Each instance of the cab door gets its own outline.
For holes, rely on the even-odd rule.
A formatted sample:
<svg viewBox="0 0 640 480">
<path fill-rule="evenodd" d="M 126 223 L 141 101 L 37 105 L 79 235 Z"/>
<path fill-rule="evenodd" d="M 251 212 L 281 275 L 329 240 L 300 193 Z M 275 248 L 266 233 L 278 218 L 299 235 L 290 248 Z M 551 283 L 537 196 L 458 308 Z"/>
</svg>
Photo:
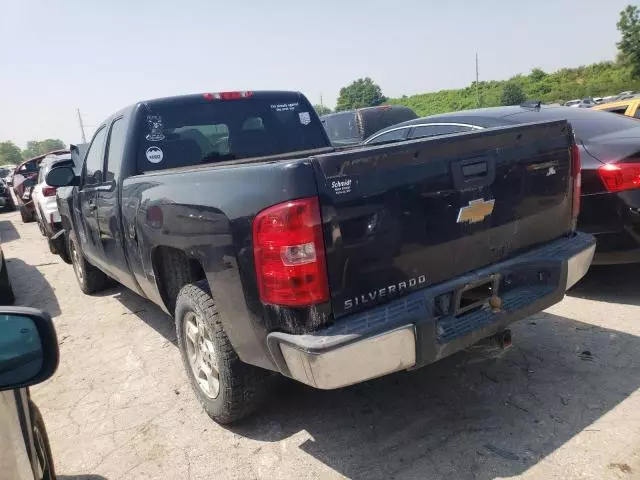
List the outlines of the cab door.
<svg viewBox="0 0 640 480">
<path fill-rule="evenodd" d="M 105 148 L 107 130 L 106 126 L 102 126 L 95 134 L 86 154 L 81 177 L 81 183 L 78 194 L 78 202 L 74 204 L 79 211 L 77 216 L 80 220 L 78 227 L 78 236 L 82 251 L 88 261 L 96 266 L 100 264 L 100 260 L 104 257 L 102 244 L 100 238 L 97 209 L 99 188 L 103 183 Z"/>
<path fill-rule="evenodd" d="M 120 173 L 122 165 L 125 148 L 128 120 L 122 116 L 113 120 L 109 128 L 105 159 L 104 180 L 98 188 L 97 197 L 97 219 L 101 248 L 102 259 L 100 263 L 101 269 L 110 276 L 137 293 L 141 293 L 140 289 L 130 270 L 126 253 L 126 249 L 121 226 L 121 217 L 118 186 L 121 179 Z"/>
</svg>

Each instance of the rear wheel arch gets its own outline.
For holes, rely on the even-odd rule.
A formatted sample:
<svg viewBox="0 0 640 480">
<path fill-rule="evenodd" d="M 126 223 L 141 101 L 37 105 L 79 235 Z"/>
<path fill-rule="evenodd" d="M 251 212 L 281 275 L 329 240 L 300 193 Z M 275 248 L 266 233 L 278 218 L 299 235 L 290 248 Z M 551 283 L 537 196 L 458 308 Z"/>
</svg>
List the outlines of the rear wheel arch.
<svg viewBox="0 0 640 480">
<path fill-rule="evenodd" d="M 175 307 L 178 294 L 185 285 L 207 280 L 203 264 L 200 260 L 175 247 L 165 246 L 156 246 L 151 253 L 152 266 L 156 280 L 156 284 L 163 302 L 168 312 L 172 315 L 175 313 Z"/>
</svg>

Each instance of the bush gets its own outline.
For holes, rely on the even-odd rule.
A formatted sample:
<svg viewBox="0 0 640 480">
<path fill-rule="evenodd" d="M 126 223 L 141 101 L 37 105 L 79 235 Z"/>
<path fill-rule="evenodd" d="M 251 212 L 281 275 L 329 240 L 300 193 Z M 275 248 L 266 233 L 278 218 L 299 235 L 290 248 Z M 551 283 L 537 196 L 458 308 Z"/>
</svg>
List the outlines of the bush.
<svg viewBox="0 0 640 480">
<path fill-rule="evenodd" d="M 505 81 L 484 81 L 479 83 L 480 97 L 480 106 L 485 107 L 498 106 L 502 104 L 502 95 L 506 84 L 511 83 L 521 86 L 527 100 L 539 100 L 545 103 L 561 103 L 576 98 L 613 95 L 626 90 L 640 90 L 640 78 L 632 76 L 630 67 L 610 62 L 602 62 L 576 68 L 565 68 L 553 73 L 546 73 L 535 68 L 530 75 L 519 75 Z M 474 82 L 466 88 L 413 95 L 405 98 L 390 99 L 385 103 L 405 105 L 416 111 L 419 115 L 424 116 L 472 108 L 476 108 L 478 104 Z"/>
</svg>

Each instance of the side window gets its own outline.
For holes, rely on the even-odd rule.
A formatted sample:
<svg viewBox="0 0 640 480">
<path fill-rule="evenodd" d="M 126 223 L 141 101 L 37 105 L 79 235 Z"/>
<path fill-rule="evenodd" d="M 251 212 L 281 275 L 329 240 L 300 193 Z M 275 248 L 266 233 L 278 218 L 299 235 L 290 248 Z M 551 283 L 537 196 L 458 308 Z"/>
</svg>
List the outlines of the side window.
<svg viewBox="0 0 640 480">
<path fill-rule="evenodd" d="M 640 118 L 640 106 L 638 106 L 635 112 L 634 117 L 636 118 Z"/>
<path fill-rule="evenodd" d="M 367 143 L 371 145 L 392 141 L 399 141 L 405 139 L 408 132 L 409 128 L 397 128 L 399 129 L 392 130 L 375 137 Z"/>
<path fill-rule="evenodd" d="M 464 132 L 474 130 L 470 127 L 450 125 L 425 125 L 415 127 L 411 135 L 411 138 L 416 138 L 436 136 Z"/>
<path fill-rule="evenodd" d="M 107 152 L 107 160 L 106 181 L 108 182 L 114 180 L 118 175 L 121 168 L 124 151 L 124 147 L 126 132 L 126 125 L 122 118 L 115 120 L 110 131 Z"/>
<path fill-rule="evenodd" d="M 107 130 L 104 126 L 94 137 L 86 156 L 84 175 L 84 185 L 89 186 L 102 183 L 103 163 L 104 157 L 105 139 Z"/>
</svg>

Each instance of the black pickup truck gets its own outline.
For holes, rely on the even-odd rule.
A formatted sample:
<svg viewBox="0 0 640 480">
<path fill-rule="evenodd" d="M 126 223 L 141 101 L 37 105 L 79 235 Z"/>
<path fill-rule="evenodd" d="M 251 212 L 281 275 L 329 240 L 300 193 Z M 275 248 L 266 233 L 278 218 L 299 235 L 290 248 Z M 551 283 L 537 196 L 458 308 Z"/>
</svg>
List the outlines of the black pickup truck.
<svg viewBox="0 0 640 480">
<path fill-rule="evenodd" d="M 564 121 L 531 124 L 339 151 L 332 148 L 320 121 L 305 96 L 291 92 L 222 92 L 143 101 L 116 113 L 100 125 L 85 155 L 79 177 L 70 167 L 55 168 L 46 176 L 49 186 L 70 186 L 58 200 L 71 261 L 82 291 L 93 294 L 114 279 L 155 303 L 175 318 L 178 342 L 190 381 L 209 416 L 220 422 L 232 422 L 250 413 L 265 398 L 275 371 L 320 389 L 338 388 L 397 371 L 421 367 L 501 332 L 511 323 L 555 304 L 589 268 L 596 243 L 592 237 L 575 231 L 580 185 L 580 164 L 570 125 Z"/>
</svg>

